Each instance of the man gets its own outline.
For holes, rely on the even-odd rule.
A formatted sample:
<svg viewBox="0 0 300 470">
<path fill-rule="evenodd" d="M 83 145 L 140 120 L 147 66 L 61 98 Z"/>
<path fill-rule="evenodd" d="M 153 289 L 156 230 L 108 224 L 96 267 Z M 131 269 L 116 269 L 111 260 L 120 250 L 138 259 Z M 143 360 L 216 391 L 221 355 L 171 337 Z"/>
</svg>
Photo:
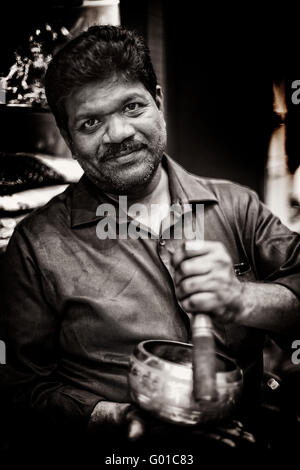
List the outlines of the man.
<svg viewBox="0 0 300 470">
<path fill-rule="evenodd" d="M 188 173 L 165 154 L 166 138 L 162 91 L 157 82 L 147 48 L 140 37 L 122 28 L 109 26 L 94 26 L 67 44 L 53 59 L 46 76 L 47 99 L 62 134 L 85 173 L 82 179 L 19 224 L 7 249 L 6 295 L 3 320 L 8 362 L 5 381 L 16 403 L 27 406 L 60 422 L 76 423 L 91 427 L 129 423 L 129 437 L 136 438 L 144 432 L 144 419 L 131 407 L 127 383 L 128 359 L 136 344 L 145 339 L 166 339 L 191 342 L 191 316 L 198 312 L 208 313 L 213 321 L 217 346 L 237 361 L 244 373 L 244 412 L 249 414 L 257 402 L 262 369 L 262 351 L 266 332 L 288 342 L 299 328 L 300 262 L 300 240 L 274 217 L 251 190 L 229 182 L 202 179 Z M 101 222 L 106 214 L 102 209 L 104 204 L 119 208 L 121 196 L 127 196 L 127 219 L 138 224 L 143 237 L 104 237 Z M 195 222 L 196 205 L 204 204 L 204 240 L 177 240 L 172 227 L 165 224 L 172 207 L 177 207 L 176 220 L 183 221 L 187 207 L 191 209 L 191 228 Z M 120 213 L 115 222 L 119 230 L 124 221 Z M 138 213 L 136 203 L 147 209 Z"/>
</svg>

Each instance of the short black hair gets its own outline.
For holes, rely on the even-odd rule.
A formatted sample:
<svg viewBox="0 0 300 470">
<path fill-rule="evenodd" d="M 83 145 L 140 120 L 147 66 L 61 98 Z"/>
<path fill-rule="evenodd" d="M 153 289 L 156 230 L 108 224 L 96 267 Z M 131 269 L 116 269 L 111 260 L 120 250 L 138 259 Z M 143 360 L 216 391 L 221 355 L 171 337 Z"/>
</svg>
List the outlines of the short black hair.
<svg viewBox="0 0 300 470">
<path fill-rule="evenodd" d="M 152 64 L 149 50 L 144 39 L 137 33 L 119 26 L 102 25 L 91 27 L 70 41 L 59 50 L 53 58 L 48 67 L 45 78 L 45 90 L 48 104 L 55 117 L 58 127 L 67 130 L 67 118 L 64 103 L 66 98 L 76 89 L 96 79 L 105 80 L 116 74 L 127 80 L 141 82 L 155 99 L 156 94 L 157 78 Z"/>
</svg>

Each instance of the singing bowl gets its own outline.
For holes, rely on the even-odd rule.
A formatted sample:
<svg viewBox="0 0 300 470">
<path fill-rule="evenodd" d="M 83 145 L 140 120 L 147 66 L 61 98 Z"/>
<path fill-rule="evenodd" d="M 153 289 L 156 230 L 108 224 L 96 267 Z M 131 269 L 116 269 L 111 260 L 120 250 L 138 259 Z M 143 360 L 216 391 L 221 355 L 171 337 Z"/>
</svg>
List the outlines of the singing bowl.
<svg viewBox="0 0 300 470">
<path fill-rule="evenodd" d="M 217 398 L 212 402 L 196 402 L 193 396 L 192 345 L 175 341 L 147 340 L 138 344 L 130 358 L 130 364 L 128 376 L 128 380 L 131 399 L 142 408 L 150 412 L 163 420 L 184 425 L 196 425 L 202 423 L 210 423 L 222 420 L 230 416 L 239 400 L 242 390 L 242 372 L 233 360 L 220 353 L 216 353 L 217 372 L 216 376 Z"/>
</svg>

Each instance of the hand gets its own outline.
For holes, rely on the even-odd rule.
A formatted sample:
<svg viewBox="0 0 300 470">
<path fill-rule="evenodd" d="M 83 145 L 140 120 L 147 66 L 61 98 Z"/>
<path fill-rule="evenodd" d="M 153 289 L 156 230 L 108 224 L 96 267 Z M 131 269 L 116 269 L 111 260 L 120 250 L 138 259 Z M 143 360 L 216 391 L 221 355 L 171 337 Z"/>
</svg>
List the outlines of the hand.
<svg viewBox="0 0 300 470">
<path fill-rule="evenodd" d="M 184 243 L 173 255 L 173 265 L 175 269 L 175 277 L 176 295 L 184 310 L 191 313 L 205 313 L 213 315 L 216 319 L 226 322 L 234 321 L 243 311 L 243 284 L 235 277 L 231 258 L 222 243 L 213 241 L 192 240 Z"/>
<path fill-rule="evenodd" d="M 206 438 L 210 440 L 219 442 L 223 444 L 227 447 L 233 447 L 231 448 L 239 447 L 245 445 L 252 445 L 256 443 L 256 440 L 253 434 L 246 430 L 244 426 L 240 421 L 235 420 L 231 420 L 221 425 L 221 424 L 216 427 L 208 426 L 199 429 L 195 429 L 195 433 L 201 437 Z"/>
<path fill-rule="evenodd" d="M 108 429 L 113 429 L 116 427 L 127 427 L 126 431 L 128 439 L 133 441 L 141 437 L 145 433 L 146 425 L 146 417 L 143 412 L 132 404 L 126 403 L 118 403 L 107 401 L 99 401 L 95 407 L 91 415 L 89 423 L 89 429 L 94 429 L 99 425 L 104 426 Z"/>
<path fill-rule="evenodd" d="M 135 441 L 148 434 L 151 440 L 157 438 L 160 442 L 164 442 L 166 438 L 177 439 L 178 444 L 187 438 L 188 442 L 194 437 L 198 443 L 198 438 L 222 444 L 228 447 L 236 447 L 246 444 L 255 444 L 255 439 L 253 435 L 244 429 L 244 425 L 235 419 L 218 426 L 193 426 L 189 428 L 176 425 L 172 425 L 156 419 L 146 412 L 129 403 L 118 403 L 102 401 L 95 406 L 91 416 L 89 426 L 92 427 L 100 425 L 111 428 L 118 427 L 126 427 L 126 431 L 129 441 Z"/>
</svg>

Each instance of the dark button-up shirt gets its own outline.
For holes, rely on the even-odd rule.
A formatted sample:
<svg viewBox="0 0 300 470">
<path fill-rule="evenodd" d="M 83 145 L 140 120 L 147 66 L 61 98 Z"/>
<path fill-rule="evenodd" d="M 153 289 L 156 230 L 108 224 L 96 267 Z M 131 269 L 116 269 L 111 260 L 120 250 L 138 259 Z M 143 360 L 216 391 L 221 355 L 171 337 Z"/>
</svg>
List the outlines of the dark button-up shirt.
<svg viewBox="0 0 300 470">
<path fill-rule="evenodd" d="M 1 368 L 5 384 L 16 402 L 41 410 L 46 410 L 59 418 L 88 418 L 96 403 L 101 400 L 121 402 L 130 401 L 127 383 L 128 360 L 136 344 L 145 339 L 166 339 L 190 342 L 191 334 L 189 315 L 181 309 L 176 299 L 169 254 L 182 240 L 163 239 L 163 232 L 158 238 L 122 239 L 99 239 L 96 233 L 97 225 L 103 218 L 97 214 L 97 206 L 111 201 L 84 176 L 79 183 L 70 185 L 64 193 L 54 198 L 44 207 L 34 212 L 19 224 L 9 244 L 6 255 L 5 294 L 1 334 L 7 346 L 7 365 Z M 164 157 L 163 163 L 168 173 L 171 199 L 180 209 L 187 205 L 204 204 L 204 239 L 221 241 L 231 254 L 236 274 L 241 281 L 256 280 L 280 283 L 300 297 L 300 236 L 291 232 L 259 201 L 257 195 L 249 189 L 227 181 L 199 178 L 187 172 L 168 157 Z M 246 386 L 259 382 L 264 332 L 232 324 L 224 326 L 214 323 L 218 347 L 226 351 L 244 369 Z"/>
</svg>

